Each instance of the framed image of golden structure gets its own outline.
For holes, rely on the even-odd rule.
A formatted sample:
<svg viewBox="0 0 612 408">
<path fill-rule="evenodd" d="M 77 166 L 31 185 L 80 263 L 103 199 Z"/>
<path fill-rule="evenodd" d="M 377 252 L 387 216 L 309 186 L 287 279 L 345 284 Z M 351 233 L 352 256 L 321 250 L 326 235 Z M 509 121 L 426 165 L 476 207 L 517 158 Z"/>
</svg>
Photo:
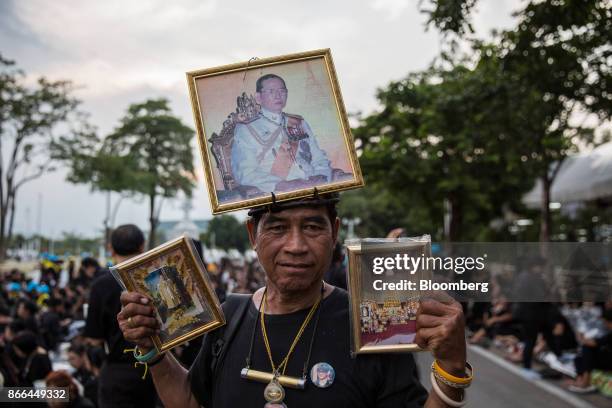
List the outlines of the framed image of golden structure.
<svg viewBox="0 0 612 408">
<path fill-rule="evenodd" d="M 346 190 L 364 185 L 330 50 L 324 49 L 314 51 L 262 59 L 257 59 L 235 64 L 189 72 L 187 78 L 207 186 L 213 214 L 235 210 L 327 192 Z"/>
<path fill-rule="evenodd" d="M 151 338 L 160 352 L 170 349 L 204 333 L 225 324 L 225 320 L 219 301 L 212 288 L 202 261 L 190 238 L 183 236 L 159 246 L 145 253 L 121 263 L 111 268 L 113 274 L 128 291 L 136 291 L 151 299 L 160 325 L 160 333 Z"/>
<path fill-rule="evenodd" d="M 416 333 L 416 317 L 421 293 L 418 289 L 418 281 L 428 275 L 426 270 L 409 271 L 386 267 L 376 260 L 394 259 L 398 256 L 415 257 L 429 256 L 431 249 L 429 236 L 414 238 L 347 240 L 345 244 L 348 257 L 348 286 L 350 301 L 351 331 L 351 351 L 355 354 L 422 351 L 414 341 Z"/>
</svg>

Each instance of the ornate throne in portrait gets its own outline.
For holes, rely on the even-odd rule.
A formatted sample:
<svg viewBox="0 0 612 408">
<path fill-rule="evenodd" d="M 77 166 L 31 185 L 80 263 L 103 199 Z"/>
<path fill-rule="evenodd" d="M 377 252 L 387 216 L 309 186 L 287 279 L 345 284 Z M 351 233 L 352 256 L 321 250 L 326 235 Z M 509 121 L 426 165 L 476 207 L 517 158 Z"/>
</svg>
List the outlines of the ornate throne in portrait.
<svg viewBox="0 0 612 408">
<path fill-rule="evenodd" d="M 213 133 L 209 141 L 211 144 L 211 150 L 214 157 L 224 186 L 224 190 L 217 191 L 220 201 L 231 201 L 235 199 L 247 199 L 265 195 L 259 188 L 252 186 L 238 184 L 232 173 L 231 158 L 231 154 L 236 124 L 246 122 L 259 114 L 260 110 L 260 105 L 256 102 L 254 96 L 243 93 L 237 99 L 237 105 L 235 111 L 230 113 L 225 121 L 219 134 Z"/>
<path fill-rule="evenodd" d="M 215 159 L 223 184 L 223 190 L 217 190 L 217 194 L 219 201 L 224 202 L 254 198 L 263 196 L 267 193 L 254 186 L 244 185 L 239 184 L 232 173 L 231 155 L 235 128 L 238 123 L 246 123 L 259 114 L 261 107 L 256 101 L 254 96 L 243 92 L 237 99 L 237 103 L 235 111 L 230 113 L 225 120 L 219 133 L 214 132 L 209 140 L 211 147 L 211 151 Z M 348 180 L 353 177 L 353 173 L 345 173 L 342 169 L 332 168 L 332 181 L 339 181 Z"/>
</svg>

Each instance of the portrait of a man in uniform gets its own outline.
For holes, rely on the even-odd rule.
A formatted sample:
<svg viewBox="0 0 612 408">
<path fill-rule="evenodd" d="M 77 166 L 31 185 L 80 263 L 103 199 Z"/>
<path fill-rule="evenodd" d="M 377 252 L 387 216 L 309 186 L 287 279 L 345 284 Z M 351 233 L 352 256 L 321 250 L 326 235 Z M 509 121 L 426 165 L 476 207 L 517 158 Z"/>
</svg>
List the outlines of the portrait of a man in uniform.
<svg viewBox="0 0 612 408">
<path fill-rule="evenodd" d="M 364 184 L 354 144 L 329 50 L 318 50 L 310 52 L 253 60 L 247 62 L 193 71 L 187 74 L 206 180 L 213 214 L 286 199 L 360 187 Z"/>
<path fill-rule="evenodd" d="M 329 157 L 319 146 L 314 132 L 306 120 L 301 115 L 284 112 L 289 93 L 286 83 L 283 78 L 275 74 L 267 74 L 260 77 L 256 83 L 255 99 L 261 107 L 260 113 L 244 123 L 238 123 L 235 128 L 231 159 L 233 175 L 239 184 L 253 186 L 264 192 L 280 192 L 305 188 L 328 182 L 337 174 L 331 167 Z"/>
</svg>

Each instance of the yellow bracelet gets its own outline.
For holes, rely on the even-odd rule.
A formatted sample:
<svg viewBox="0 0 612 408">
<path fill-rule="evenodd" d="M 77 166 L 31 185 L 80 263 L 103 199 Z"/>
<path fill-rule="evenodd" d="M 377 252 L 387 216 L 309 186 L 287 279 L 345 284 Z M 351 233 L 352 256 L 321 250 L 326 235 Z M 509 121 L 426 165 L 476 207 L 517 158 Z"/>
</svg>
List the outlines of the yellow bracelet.
<svg viewBox="0 0 612 408">
<path fill-rule="evenodd" d="M 473 369 L 471 365 L 466 362 L 466 373 L 469 377 L 457 377 L 449 373 L 442 369 L 436 359 L 432 364 L 432 370 L 437 374 L 442 377 L 449 382 L 454 383 L 460 386 L 464 386 L 468 385 L 472 382 L 473 378 Z"/>
</svg>

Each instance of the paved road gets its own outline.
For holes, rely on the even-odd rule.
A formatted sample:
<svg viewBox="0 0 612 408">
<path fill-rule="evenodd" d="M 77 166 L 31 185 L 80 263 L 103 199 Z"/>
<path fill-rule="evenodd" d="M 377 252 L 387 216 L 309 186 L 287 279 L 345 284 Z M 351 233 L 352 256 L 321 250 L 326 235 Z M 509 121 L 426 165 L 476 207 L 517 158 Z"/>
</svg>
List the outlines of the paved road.
<svg viewBox="0 0 612 408">
<path fill-rule="evenodd" d="M 467 394 L 469 401 L 467 406 L 471 407 L 504 408 L 530 407 L 539 408 L 574 408 L 578 406 L 567 401 L 537 386 L 480 354 L 469 350 L 468 359 L 475 369 L 475 379 Z M 430 353 L 417 353 L 417 362 L 419 366 L 422 381 L 430 390 L 429 373 L 432 360 Z"/>
</svg>

